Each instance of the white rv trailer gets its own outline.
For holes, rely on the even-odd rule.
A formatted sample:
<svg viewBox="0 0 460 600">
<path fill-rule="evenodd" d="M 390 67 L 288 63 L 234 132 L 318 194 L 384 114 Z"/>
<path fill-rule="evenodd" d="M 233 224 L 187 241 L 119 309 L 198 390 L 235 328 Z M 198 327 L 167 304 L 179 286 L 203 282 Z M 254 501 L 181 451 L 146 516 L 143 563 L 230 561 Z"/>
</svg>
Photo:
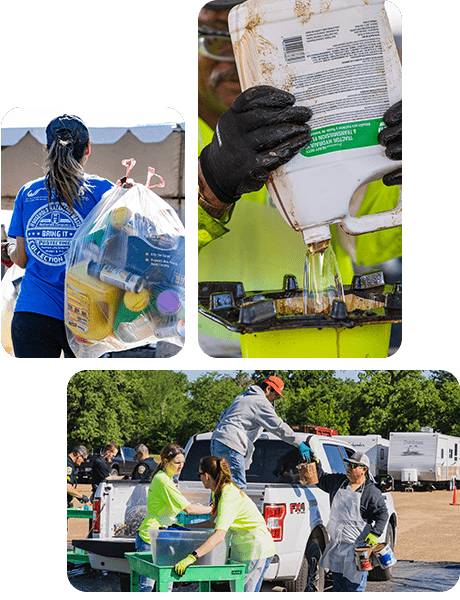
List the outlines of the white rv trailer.
<svg viewBox="0 0 460 600">
<path fill-rule="evenodd" d="M 369 435 L 342 436 L 338 435 L 333 437 L 346 441 L 355 448 L 356 452 L 364 453 L 369 457 L 370 463 L 370 471 L 376 480 L 381 475 L 388 474 L 388 459 L 389 441 L 380 435 L 368 434 Z"/>
<path fill-rule="evenodd" d="M 429 428 L 424 428 L 417 432 L 391 432 L 389 441 L 388 472 L 396 482 L 418 484 L 430 483 L 435 484 L 446 484 L 454 478 L 460 481 L 460 437 L 451 436 L 436 432 Z"/>
</svg>

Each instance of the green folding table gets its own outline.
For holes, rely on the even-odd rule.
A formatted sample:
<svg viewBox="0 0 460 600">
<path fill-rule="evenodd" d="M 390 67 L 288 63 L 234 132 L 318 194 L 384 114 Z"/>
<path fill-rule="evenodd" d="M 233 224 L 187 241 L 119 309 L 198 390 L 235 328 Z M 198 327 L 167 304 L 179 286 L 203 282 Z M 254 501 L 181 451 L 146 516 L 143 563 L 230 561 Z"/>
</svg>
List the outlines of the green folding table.
<svg viewBox="0 0 460 600">
<path fill-rule="evenodd" d="M 179 576 L 174 570 L 173 566 L 160 566 L 152 563 L 152 556 L 150 552 L 124 553 L 129 560 L 131 577 L 130 578 L 130 592 L 137 592 L 139 584 L 139 575 L 143 575 L 153 579 L 156 583 L 154 592 L 169 592 L 168 584 L 172 582 L 199 582 L 199 592 L 211 592 L 211 581 L 235 581 L 235 592 L 244 592 L 244 586 L 245 564 L 230 561 L 230 562 L 224 565 L 209 566 L 207 565 L 195 565 L 189 566 L 183 576 Z"/>
</svg>

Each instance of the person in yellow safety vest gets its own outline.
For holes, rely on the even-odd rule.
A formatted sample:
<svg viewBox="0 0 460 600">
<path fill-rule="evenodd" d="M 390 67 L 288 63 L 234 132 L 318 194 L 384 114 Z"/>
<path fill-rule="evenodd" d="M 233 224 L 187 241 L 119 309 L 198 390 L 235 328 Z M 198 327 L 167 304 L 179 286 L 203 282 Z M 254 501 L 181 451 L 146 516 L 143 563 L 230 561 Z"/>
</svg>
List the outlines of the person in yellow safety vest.
<svg viewBox="0 0 460 600">
<path fill-rule="evenodd" d="M 210 456 L 201 459 L 198 475 L 205 488 L 212 490 L 213 504 L 213 511 L 210 518 L 215 519 L 215 531 L 204 543 L 174 566 L 175 572 L 182 576 L 187 568 L 227 539 L 231 543 L 230 560 L 245 564 L 244 592 L 259 592 L 263 582 L 264 573 L 268 568 L 275 553 L 275 547 L 274 542 L 261 513 L 254 502 L 232 481 L 230 469 L 226 460 L 218 457 Z M 230 582 L 230 588 L 233 592 L 234 582 Z"/>
<path fill-rule="evenodd" d="M 306 249 L 300 234 L 287 225 L 270 198 L 265 188 L 242 194 L 237 202 L 229 203 L 216 196 L 215 181 L 212 190 L 203 174 L 201 157 L 199 161 L 199 204 L 198 209 L 199 281 L 242 281 L 246 290 L 281 290 L 284 274 L 293 274 L 302 283 Z M 198 64 L 199 82 L 198 101 L 199 123 L 199 157 L 204 148 L 211 146 L 219 117 L 231 109 L 241 91 L 228 30 L 228 12 L 243 0 L 211 0 L 199 12 L 199 45 Z M 336 255 L 344 284 L 350 284 L 354 273 L 353 265 L 374 265 L 402 255 L 401 227 L 352 237 L 335 225 L 331 227 L 333 249 Z M 351 200 L 350 210 L 359 216 L 383 211 L 395 207 L 399 197 L 402 173 L 392 173 L 387 186 L 382 179 L 357 190 Z M 200 314 L 199 319 L 199 343 L 204 352 L 212 356 L 241 356 L 239 336 Z M 400 161 L 402 149 L 401 105 L 393 108 L 393 119 L 381 134 L 380 142 L 386 146 L 387 155 Z M 305 129 L 309 126 L 305 118 Z M 220 164 L 225 168 L 225 160 Z"/>
</svg>

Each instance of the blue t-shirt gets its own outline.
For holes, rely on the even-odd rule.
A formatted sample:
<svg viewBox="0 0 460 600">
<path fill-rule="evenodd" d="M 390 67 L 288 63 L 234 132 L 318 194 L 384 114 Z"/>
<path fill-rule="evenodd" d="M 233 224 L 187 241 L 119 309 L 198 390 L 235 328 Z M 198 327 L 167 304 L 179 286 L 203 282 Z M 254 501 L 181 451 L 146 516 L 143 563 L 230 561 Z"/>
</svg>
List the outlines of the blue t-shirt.
<svg viewBox="0 0 460 600">
<path fill-rule="evenodd" d="M 21 291 L 16 304 L 15 312 L 32 312 L 64 320 L 64 295 L 66 255 L 73 237 L 87 215 L 99 201 L 104 193 L 113 187 L 114 183 L 94 175 L 85 175 L 85 179 L 91 187 L 74 206 L 74 213 L 60 206 L 54 199 L 55 191 L 49 205 L 44 176 L 23 186 L 16 197 L 13 214 L 8 233 L 9 237 L 24 237 L 28 260 L 21 286 Z M 67 207 L 63 200 L 63 206 Z"/>
</svg>

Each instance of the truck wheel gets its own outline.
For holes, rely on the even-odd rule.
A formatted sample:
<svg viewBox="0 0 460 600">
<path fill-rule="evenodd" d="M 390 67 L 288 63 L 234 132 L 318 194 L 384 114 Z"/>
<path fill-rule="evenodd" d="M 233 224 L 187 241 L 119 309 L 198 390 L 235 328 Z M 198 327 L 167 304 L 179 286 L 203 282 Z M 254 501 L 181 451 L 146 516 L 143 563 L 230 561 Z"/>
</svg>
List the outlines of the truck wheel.
<svg viewBox="0 0 460 600">
<path fill-rule="evenodd" d="M 110 475 L 113 476 L 118 476 L 119 474 L 118 469 L 113 467 L 110 470 Z"/>
<path fill-rule="evenodd" d="M 319 566 L 319 562 L 321 558 L 322 554 L 321 548 L 316 541 L 309 541 L 302 562 L 299 574 L 296 580 L 284 582 L 287 592 L 324 592 L 324 569 Z"/>
<path fill-rule="evenodd" d="M 392 575 L 392 567 L 388 568 L 389 569 L 384 569 L 380 567 L 375 567 L 369 574 L 369 579 L 376 581 L 386 581 L 391 579 Z M 387 538 L 387 542 L 390 546 L 394 552 L 394 530 L 391 524 L 388 529 Z"/>
</svg>

